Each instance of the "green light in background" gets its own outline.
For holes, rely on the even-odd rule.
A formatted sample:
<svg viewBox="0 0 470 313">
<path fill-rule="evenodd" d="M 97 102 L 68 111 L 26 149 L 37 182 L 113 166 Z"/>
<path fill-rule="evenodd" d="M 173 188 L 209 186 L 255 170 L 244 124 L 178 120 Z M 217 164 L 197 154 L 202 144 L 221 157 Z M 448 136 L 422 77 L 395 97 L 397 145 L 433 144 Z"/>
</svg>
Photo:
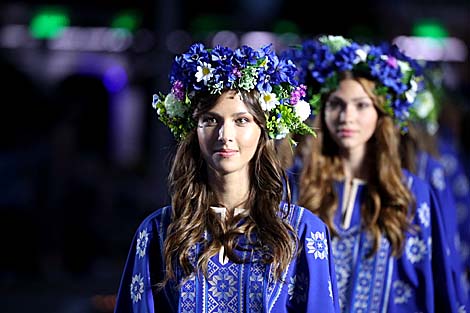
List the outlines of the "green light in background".
<svg viewBox="0 0 470 313">
<path fill-rule="evenodd" d="M 64 28 L 68 26 L 70 22 L 69 17 L 67 13 L 63 8 L 57 7 L 46 7 L 41 9 L 32 17 L 30 24 L 30 30 L 33 37 L 39 39 L 48 39 L 57 37 Z"/>
<path fill-rule="evenodd" d="M 225 17 L 218 15 L 207 14 L 205 15 L 201 15 L 194 18 L 190 23 L 189 29 L 193 34 L 200 35 L 204 36 L 209 33 L 229 29 L 227 21 L 228 19 Z"/>
<path fill-rule="evenodd" d="M 434 20 L 419 20 L 413 25 L 412 32 L 413 36 L 423 37 L 440 38 L 444 38 L 448 37 L 448 32 L 444 25 L 438 21 Z"/>
<path fill-rule="evenodd" d="M 299 27 L 293 21 L 287 20 L 280 20 L 274 25 L 273 32 L 279 34 L 288 33 L 292 33 L 299 34 Z"/>
<path fill-rule="evenodd" d="M 116 15 L 113 19 L 111 23 L 111 28 L 116 28 L 125 29 L 131 32 L 136 30 L 138 27 L 140 23 L 140 19 L 135 11 L 125 11 Z"/>
</svg>

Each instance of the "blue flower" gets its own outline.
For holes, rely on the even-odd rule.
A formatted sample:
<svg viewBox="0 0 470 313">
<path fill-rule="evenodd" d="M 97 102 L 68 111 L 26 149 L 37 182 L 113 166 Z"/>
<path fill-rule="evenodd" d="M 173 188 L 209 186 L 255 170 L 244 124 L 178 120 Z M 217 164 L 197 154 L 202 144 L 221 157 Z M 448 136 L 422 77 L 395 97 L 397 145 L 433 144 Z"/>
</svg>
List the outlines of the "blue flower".
<svg viewBox="0 0 470 313">
<path fill-rule="evenodd" d="M 191 118 L 194 110 L 192 101 L 196 93 L 207 91 L 214 94 L 220 94 L 223 90 L 230 89 L 251 91 L 256 88 L 260 93 L 260 101 L 266 116 L 268 133 L 271 138 L 281 138 L 290 132 L 302 134 L 314 134 L 313 129 L 303 122 L 303 117 L 305 110 L 295 110 L 294 107 L 301 98 L 296 88 L 300 85 L 295 78 L 296 72 L 296 66 L 291 60 L 284 58 L 279 58 L 272 49 L 272 45 L 266 45 L 257 50 L 247 46 L 234 50 L 219 45 L 211 49 L 206 49 L 202 43 L 194 43 L 187 52 L 175 57 L 169 77 L 172 89 L 169 94 L 154 95 L 152 106 L 157 110 L 158 118 L 170 129 L 177 139 L 183 139 L 195 125 L 195 121 Z"/>
<path fill-rule="evenodd" d="M 338 74 L 345 71 L 361 73 L 377 80 L 376 93 L 385 97 L 384 110 L 392 116 L 399 127 L 405 132 L 407 122 L 411 115 L 411 106 L 416 96 L 422 89 L 422 68 L 418 63 L 401 52 L 396 46 L 387 44 L 377 45 L 367 45 L 357 43 L 339 36 L 323 36 L 315 40 L 305 40 L 300 47 L 291 48 L 283 52 L 283 55 L 293 60 L 297 67 L 296 77 L 300 83 L 308 85 L 309 89 L 310 102 L 315 106 L 315 112 L 318 112 L 320 104 L 318 100 L 321 94 L 330 92 L 338 86 Z"/>
</svg>

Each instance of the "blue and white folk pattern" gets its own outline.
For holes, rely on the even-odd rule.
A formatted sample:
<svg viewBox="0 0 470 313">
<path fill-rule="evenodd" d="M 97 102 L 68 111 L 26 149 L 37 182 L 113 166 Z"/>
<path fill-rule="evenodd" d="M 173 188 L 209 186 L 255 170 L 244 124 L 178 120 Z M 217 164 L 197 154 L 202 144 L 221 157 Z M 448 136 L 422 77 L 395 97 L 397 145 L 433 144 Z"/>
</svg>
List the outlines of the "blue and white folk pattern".
<svg viewBox="0 0 470 313">
<path fill-rule="evenodd" d="M 378 250 L 375 254 L 369 257 L 372 246 L 370 235 L 361 228 L 360 214 L 352 214 L 353 218 L 350 225 L 347 229 L 343 229 L 341 224 L 334 225 L 339 233 L 332 240 L 341 312 L 368 312 L 403 312 L 453 312 L 457 313 L 457 307 L 465 309 L 462 303 L 449 307 L 435 307 L 433 300 L 439 298 L 456 300 L 455 290 L 451 288 L 447 290 L 437 290 L 439 284 L 432 270 L 436 264 L 447 264 L 448 260 L 441 245 L 437 245 L 433 251 L 432 233 L 443 238 L 444 234 L 433 233 L 431 227 L 434 223 L 433 219 L 438 218 L 437 209 L 431 202 L 429 191 L 425 191 L 424 182 L 415 177 L 406 175 L 412 184 L 417 208 L 413 223 L 417 230 L 410 230 L 406 235 L 403 253 L 400 257 L 392 257 L 390 243 L 385 236 L 381 238 Z M 362 198 L 361 193 L 366 188 L 359 188 L 357 194 L 350 195 L 350 199 L 357 203 L 350 208 L 361 209 L 358 201 Z M 339 197 L 339 208 L 344 200 L 342 190 L 344 183 L 339 181 L 336 186 Z M 451 275 L 447 272 L 438 274 L 444 276 L 443 280 L 450 281 Z M 339 222 L 342 213 L 338 209 L 335 222 Z"/>
<path fill-rule="evenodd" d="M 262 263 L 260 255 L 253 254 L 249 263 L 237 264 L 230 261 L 224 264 L 220 263 L 217 254 L 208 261 L 207 277 L 198 272 L 184 278 L 180 269 L 176 269 L 177 282 L 170 282 L 159 292 L 155 287 L 157 282 L 150 270 L 157 260 L 151 258 L 153 254 L 161 258 L 161 251 L 170 219 L 170 206 L 156 211 L 143 221 L 136 233 L 124 271 L 117 299 L 115 313 L 128 312 L 144 313 L 163 312 L 180 312 L 184 313 L 195 312 L 209 313 L 222 312 L 226 313 L 237 312 L 307 312 L 329 313 L 337 312 L 339 308 L 334 267 L 330 255 L 329 233 L 325 225 L 314 215 L 300 207 L 292 206 L 293 209 L 288 219 L 298 234 L 303 248 L 298 259 L 294 260 L 279 280 L 274 281 L 272 267 Z M 200 245 L 193 248 L 191 261 L 195 264 Z M 161 273 L 162 269 L 153 268 L 153 273 Z"/>
</svg>

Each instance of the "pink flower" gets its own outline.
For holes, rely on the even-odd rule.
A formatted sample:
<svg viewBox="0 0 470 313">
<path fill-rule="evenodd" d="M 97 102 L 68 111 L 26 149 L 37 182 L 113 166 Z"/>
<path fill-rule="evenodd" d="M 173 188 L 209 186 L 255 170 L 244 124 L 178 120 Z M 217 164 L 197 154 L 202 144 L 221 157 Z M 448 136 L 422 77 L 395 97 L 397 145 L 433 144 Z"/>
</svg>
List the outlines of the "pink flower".
<svg viewBox="0 0 470 313">
<path fill-rule="evenodd" d="M 394 68 L 396 68 L 398 65 L 397 60 L 396 58 L 392 56 L 388 56 L 387 61 L 386 59 L 387 64 L 393 67 Z"/>
<path fill-rule="evenodd" d="M 178 81 L 175 81 L 172 88 L 171 93 L 173 93 L 176 99 L 180 101 L 183 101 L 184 97 L 184 87 L 182 82 L 177 80 Z"/>
</svg>

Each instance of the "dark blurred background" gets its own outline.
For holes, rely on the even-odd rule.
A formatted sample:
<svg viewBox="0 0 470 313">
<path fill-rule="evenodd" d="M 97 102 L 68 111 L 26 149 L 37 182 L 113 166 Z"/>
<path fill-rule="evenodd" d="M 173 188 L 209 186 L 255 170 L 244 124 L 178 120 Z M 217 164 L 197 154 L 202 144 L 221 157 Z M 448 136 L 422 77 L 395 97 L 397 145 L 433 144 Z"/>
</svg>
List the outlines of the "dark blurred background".
<svg viewBox="0 0 470 313">
<path fill-rule="evenodd" d="M 469 75 L 470 13 L 468 0 L 408 1 L 353 1 L 343 4 L 333 1 L 315 2 L 275 0 L 243 0 L 239 1 L 191 0 L 86 0 L 60 1 L 3 1 L 0 5 L 0 111 L 0 240 L 2 252 L 0 259 L 0 312 L 101 313 L 112 311 L 121 273 L 135 229 L 146 214 L 169 202 L 166 185 L 170 156 L 175 144 L 167 129 L 159 123 L 151 105 L 152 94 L 158 91 L 169 91 L 168 75 L 174 54 L 182 52 L 195 40 L 210 46 L 220 43 L 234 47 L 244 44 L 259 46 L 270 41 L 279 50 L 304 38 L 321 34 L 341 35 L 358 40 L 395 42 L 411 56 L 442 63 L 445 68 L 445 83 L 458 100 L 457 108 L 449 117 L 457 127 L 456 135 L 464 150 L 468 148 Z"/>
</svg>

